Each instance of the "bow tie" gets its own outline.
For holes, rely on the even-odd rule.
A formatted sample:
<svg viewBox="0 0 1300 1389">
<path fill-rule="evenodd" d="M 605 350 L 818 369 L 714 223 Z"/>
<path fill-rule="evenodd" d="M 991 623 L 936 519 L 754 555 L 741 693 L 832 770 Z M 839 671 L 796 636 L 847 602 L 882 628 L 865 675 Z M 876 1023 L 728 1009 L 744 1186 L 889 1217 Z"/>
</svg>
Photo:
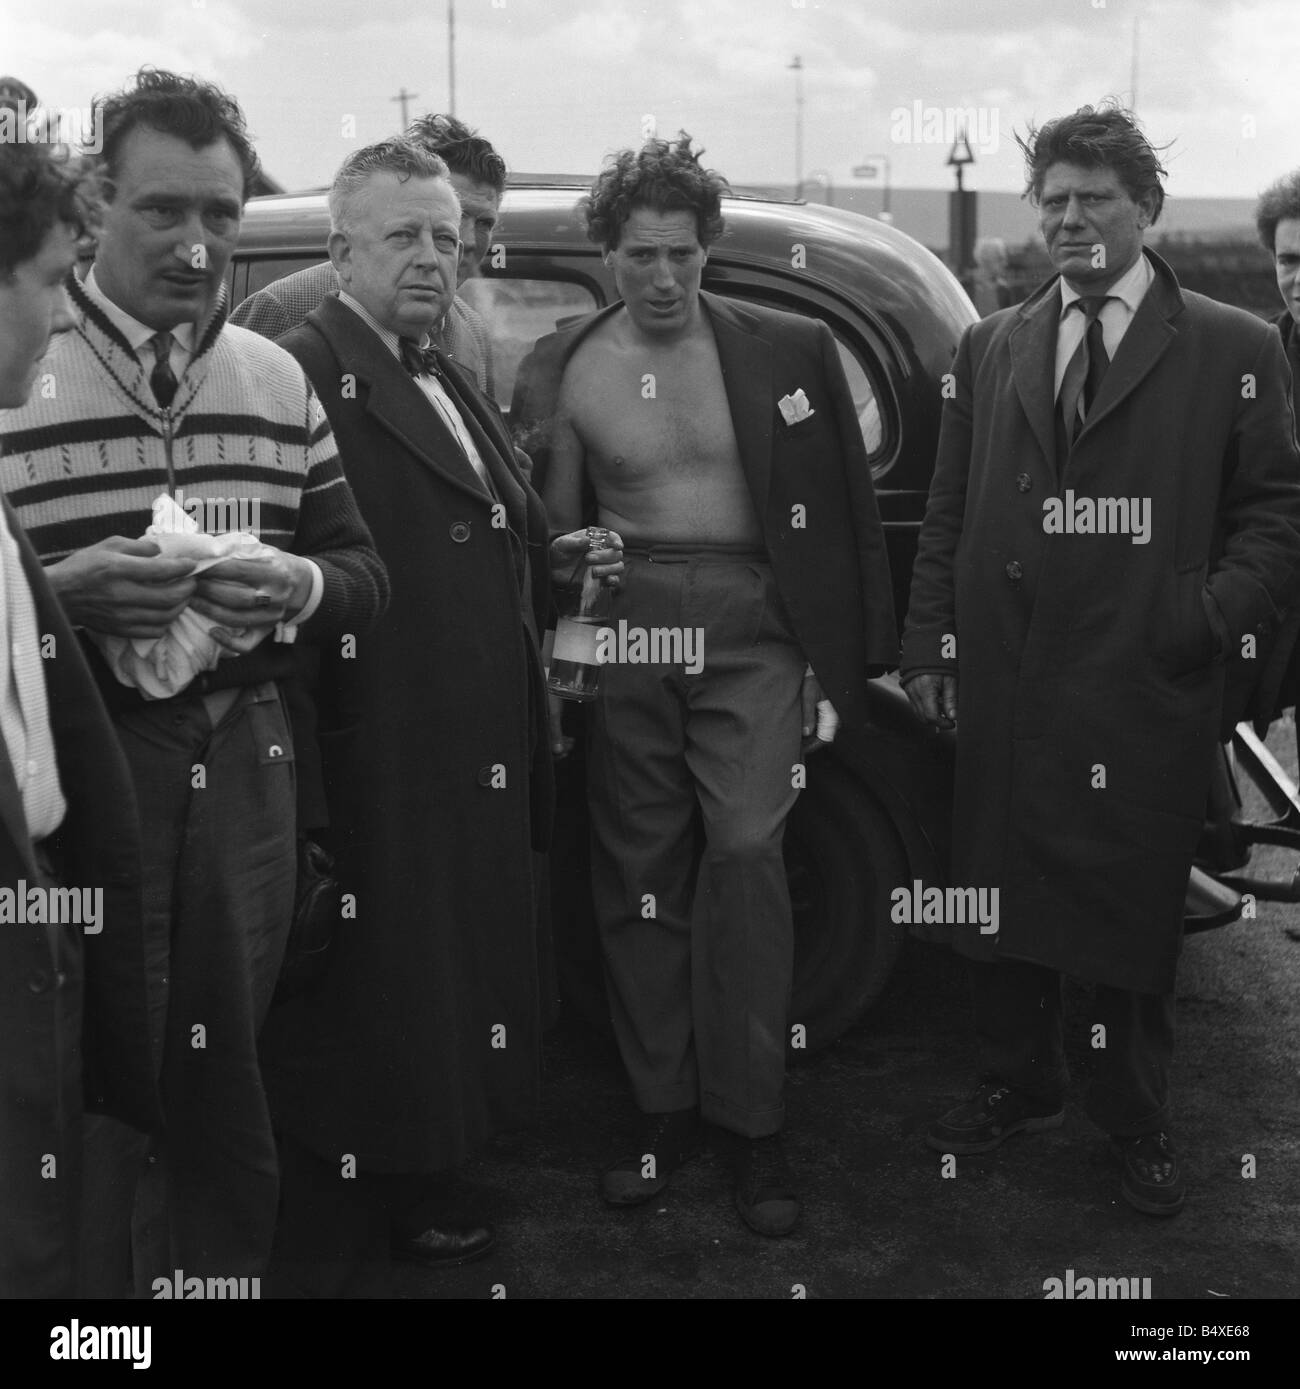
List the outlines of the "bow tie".
<svg viewBox="0 0 1300 1389">
<path fill-rule="evenodd" d="M 401 338 L 399 342 L 402 363 L 407 371 L 413 376 L 428 374 L 440 379 L 444 377 L 441 353 L 434 346 L 421 347 L 413 339 Z"/>
</svg>

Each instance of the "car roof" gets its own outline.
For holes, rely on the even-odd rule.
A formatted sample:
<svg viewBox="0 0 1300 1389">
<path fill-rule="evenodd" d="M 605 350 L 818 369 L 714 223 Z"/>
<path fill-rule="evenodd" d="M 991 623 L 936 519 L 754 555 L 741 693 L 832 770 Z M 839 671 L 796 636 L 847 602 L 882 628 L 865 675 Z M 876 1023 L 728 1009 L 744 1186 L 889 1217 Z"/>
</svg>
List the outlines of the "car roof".
<svg viewBox="0 0 1300 1389">
<path fill-rule="evenodd" d="M 976 315 L 965 292 L 941 261 L 907 234 L 875 218 L 824 205 L 751 197 L 727 197 L 722 201 L 727 230 L 710 248 L 710 265 L 775 269 L 867 306 L 877 319 L 893 325 L 904 339 L 941 337 L 954 341 Z M 599 249 L 587 241 L 579 204 L 589 184 L 508 185 L 503 198 L 499 235 L 512 247 L 596 255 Z M 247 205 L 239 244 L 260 254 L 323 252 L 330 226 L 324 190 L 254 198 Z"/>
</svg>

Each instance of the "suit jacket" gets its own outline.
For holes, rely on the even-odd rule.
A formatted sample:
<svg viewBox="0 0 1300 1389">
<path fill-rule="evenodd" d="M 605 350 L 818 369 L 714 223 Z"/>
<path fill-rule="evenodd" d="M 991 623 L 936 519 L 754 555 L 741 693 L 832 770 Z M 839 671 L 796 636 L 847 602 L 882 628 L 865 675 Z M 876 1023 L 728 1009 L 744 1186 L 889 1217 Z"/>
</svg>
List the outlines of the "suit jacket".
<svg viewBox="0 0 1300 1389">
<path fill-rule="evenodd" d="M 959 675 L 953 883 L 1000 891 L 999 933 L 949 926 L 946 935 L 967 955 L 1029 960 L 1119 987 L 1161 993 L 1173 989 L 1189 868 L 1203 822 L 1211 762 L 1219 734 L 1226 659 L 1249 637 L 1267 636 L 1300 585 L 1300 462 L 1290 401 L 1290 375 L 1276 331 L 1251 315 L 1181 289 L 1168 265 L 1147 251 L 1156 274 L 1105 375 L 1086 422 L 1058 471 L 1055 434 L 1054 363 L 1060 296 L 1055 278 L 1023 304 L 970 327 L 960 344 L 914 571 L 902 675 L 938 670 Z M 1089 502 L 1126 500 L 1128 520 L 1116 504 L 1103 533 L 1086 528 Z M 1050 516 L 1069 512 L 1070 528 L 1058 533 Z M 1136 533 L 1145 507 L 1146 538 Z"/>
<path fill-rule="evenodd" d="M 1237 722 L 1243 719 L 1253 722 L 1260 737 L 1265 736 L 1269 724 L 1287 708 L 1294 707 L 1300 697 L 1300 606 L 1292 605 L 1267 641 L 1261 640 L 1252 659 L 1245 659 L 1238 652 L 1229 663 L 1222 734 L 1226 741 Z M 1284 310 L 1271 320 L 1281 336 L 1292 378 L 1292 408 L 1300 399 L 1300 334 L 1289 310 Z"/>
<path fill-rule="evenodd" d="M 326 790 L 343 888 L 355 898 L 356 918 L 343 922 L 327 975 L 317 990 L 271 1011 L 261 1042 L 278 1122 L 321 1156 L 350 1152 L 370 1171 L 418 1172 L 452 1167 L 493 1131 L 531 1118 L 537 1095 L 539 1012 L 532 850 L 545 847 L 551 826 L 552 774 L 537 635 L 549 604 L 547 533 L 542 505 L 519 472 L 504 420 L 467 374 L 449 365 L 446 384 L 489 469 L 499 500 L 487 493 L 440 415 L 369 326 L 335 297 L 280 341 L 304 366 L 329 417 L 348 478 L 389 573 L 392 595 L 385 618 L 354 650 L 323 659 L 317 692 Z"/>
<path fill-rule="evenodd" d="M 278 279 L 244 299 L 231 313 L 229 321 L 273 340 L 301 324 L 321 303 L 325 297 L 338 291 L 339 280 L 331 262 L 326 261 Z M 442 345 L 448 356 L 474 376 L 480 389 L 491 397 L 494 392 L 493 352 L 485 319 L 456 295 L 442 325 Z"/>
<path fill-rule="evenodd" d="M 57 959 L 45 925 L 0 922 L 0 1296 L 66 1296 L 72 1293 L 71 1255 L 76 1246 L 75 1167 L 80 1136 L 74 1119 L 82 1106 L 114 1115 L 145 1131 L 161 1123 L 149 1038 L 140 885 L 139 831 L 132 779 L 80 647 L 8 502 L 2 501 L 5 517 L 18 545 L 46 651 L 44 672 L 59 775 L 69 810 L 55 840 L 64 863 L 63 882 L 70 887 L 104 890 L 99 932 L 79 937 L 64 928 L 65 955 Z M 7 751 L 0 742 L 0 886 L 16 893 L 41 881 L 19 790 Z M 45 1154 L 54 1155 L 58 1170 L 45 1174 Z"/>
<path fill-rule="evenodd" d="M 832 334 L 819 321 L 700 293 L 713 330 L 739 454 L 773 568 L 773 576 L 792 627 L 825 692 L 847 725 L 866 722 L 866 681 L 897 664 L 897 630 L 886 547 L 860 427 Z M 589 332 L 623 308 L 620 301 L 539 341 L 520 369 L 510 416 L 517 443 L 533 457 L 535 486 L 543 488 L 549 460 L 550 430 L 565 365 Z M 799 423 L 787 424 L 777 402 L 802 388 L 814 413 Z"/>
</svg>

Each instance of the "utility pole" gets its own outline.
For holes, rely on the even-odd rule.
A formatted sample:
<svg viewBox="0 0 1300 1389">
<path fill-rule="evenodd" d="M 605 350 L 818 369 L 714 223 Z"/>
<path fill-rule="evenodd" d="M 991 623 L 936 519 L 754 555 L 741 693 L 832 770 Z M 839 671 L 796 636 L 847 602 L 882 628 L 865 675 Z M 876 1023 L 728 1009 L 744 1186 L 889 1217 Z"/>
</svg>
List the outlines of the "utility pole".
<svg viewBox="0 0 1300 1389">
<path fill-rule="evenodd" d="M 797 200 L 802 195 L 803 181 L 802 169 L 803 153 L 803 66 L 800 55 L 796 55 L 791 63 L 787 65 L 789 70 L 793 70 L 796 74 L 795 125 L 795 185 L 794 196 Z"/>
<path fill-rule="evenodd" d="M 1133 21 L 1131 56 L 1131 109 L 1136 111 L 1138 100 L 1139 39 L 1139 18 L 1135 17 Z"/>
<path fill-rule="evenodd" d="M 408 93 L 403 85 L 397 96 L 390 99 L 400 103 L 401 108 L 401 131 L 405 132 L 408 126 L 408 103 L 418 97 L 419 93 Z"/>
<path fill-rule="evenodd" d="M 455 23 L 454 0 L 448 0 L 448 52 L 449 74 L 449 92 L 448 113 L 454 117 L 456 112 L 455 48 Z"/>
</svg>

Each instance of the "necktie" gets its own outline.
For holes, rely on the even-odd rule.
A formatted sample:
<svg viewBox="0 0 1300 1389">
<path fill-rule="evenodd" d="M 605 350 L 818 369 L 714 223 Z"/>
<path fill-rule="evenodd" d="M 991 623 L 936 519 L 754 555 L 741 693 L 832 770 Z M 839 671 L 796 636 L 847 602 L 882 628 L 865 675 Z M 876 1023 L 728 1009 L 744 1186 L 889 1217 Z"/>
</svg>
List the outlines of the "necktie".
<svg viewBox="0 0 1300 1389">
<path fill-rule="evenodd" d="M 443 375 L 439 354 L 433 346 L 422 347 L 410 338 L 400 338 L 399 343 L 402 362 L 407 371 L 413 376 L 428 374 L 440 379 Z"/>
<path fill-rule="evenodd" d="M 1093 403 L 1109 364 L 1099 314 L 1105 302 L 1115 296 L 1082 296 L 1073 303 L 1086 315 L 1087 323 L 1085 334 L 1067 366 L 1059 397 L 1067 440 L 1072 444 L 1081 427 L 1081 414 L 1085 418 Z"/>
<path fill-rule="evenodd" d="M 171 332 L 160 331 L 149 340 L 155 354 L 155 364 L 150 377 L 150 385 L 156 400 L 161 408 L 166 409 L 171 405 L 177 391 L 178 383 L 170 364 L 170 356 L 173 339 Z"/>
</svg>

